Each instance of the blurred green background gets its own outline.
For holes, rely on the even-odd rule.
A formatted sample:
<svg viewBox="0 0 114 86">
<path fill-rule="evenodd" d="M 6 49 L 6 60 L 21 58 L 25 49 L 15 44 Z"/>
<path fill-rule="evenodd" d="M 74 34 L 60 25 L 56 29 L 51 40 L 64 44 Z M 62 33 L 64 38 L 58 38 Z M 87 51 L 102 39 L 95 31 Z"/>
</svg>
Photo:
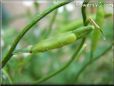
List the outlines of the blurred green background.
<svg viewBox="0 0 114 86">
<path fill-rule="evenodd" d="M 8 77 L 10 77 L 12 81 L 13 84 L 17 84 L 30 83 L 39 79 L 44 76 L 49 74 L 57 70 L 58 69 L 67 62 L 68 62 L 77 47 L 80 43 L 81 40 L 78 40 L 78 41 L 70 45 L 61 48 L 48 51 L 43 53 L 33 54 L 31 55 L 27 53 L 19 54 L 13 56 L 8 63 L 4 68 L 5 73 L 2 74 L 2 83 L 9 84 L 11 83 Z M 90 50 L 91 39 L 91 35 L 88 35 L 86 42 L 86 46 L 82 52 L 76 60 L 66 69 L 57 75 L 51 78 L 44 82 L 42 83 L 49 84 L 67 84 L 71 83 L 80 84 L 112 84 L 114 79 L 113 74 L 113 52 L 112 50 L 100 57 L 96 61 L 89 65 L 83 71 L 78 78 L 79 79 L 75 79 L 81 68 L 88 62 Z M 2 21 L 1 36 L 1 40 L 2 56 L 4 56 L 10 47 L 10 46 L 17 35 L 24 26 L 33 18 L 35 14 L 39 14 L 40 13 L 47 8 L 55 4 L 57 2 L 51 1 L 42 1 L 38 0 L 37 2 L 29 1 L 12 1 L 14 0 L 8 1 L 7 0 L 2 2 Z M 82 19 L 81 8 L 81 4 L 80 6 L 76 6 L 74 2 L 64 6 L 57 9 L 57 12 L 55 20 L 53 22 L 53 26 L 49 29 L 50 22 L 55 12 L 55 11 L 51 13 L 45 17 L 33 27 L 32 28 L 21 40 L 17 46 L 16 49 L 26 48 L 27 47 L 35 44 L 46 37 L 47 37 L 51 34 L 53 35 L 54 32 L 58 31 L 60 27 L 68 24 L 73 21 L 79 20 L 77 19 Z M 105 35 L 106 39 L 104 41 L 102 36 L 100 37 L 97 49 L 95 52 L 95 56 L 96 56 L 108 47 L 111 43 L 113 39 L 113 20 L 112 16 L 110 17 L 105 19 L 105 21 L 103 25 L 103 31 Z M 88 7 L 87 10 L 87 14 L 90 15 L 96 14 L 96 7 Z M 107 5 L 106 7 L 105 5 L 105 12 L 108 13 L 112 13 L 113 15 L 113 7 Z M 51 30 L 50 34 L 46 35 L 50 29 Z M 82 3 L 82 1 L 78 2 L 75 3 Z M 0 59 L 2 58 L 3 59 L 1 56 Z"/>
</svg>

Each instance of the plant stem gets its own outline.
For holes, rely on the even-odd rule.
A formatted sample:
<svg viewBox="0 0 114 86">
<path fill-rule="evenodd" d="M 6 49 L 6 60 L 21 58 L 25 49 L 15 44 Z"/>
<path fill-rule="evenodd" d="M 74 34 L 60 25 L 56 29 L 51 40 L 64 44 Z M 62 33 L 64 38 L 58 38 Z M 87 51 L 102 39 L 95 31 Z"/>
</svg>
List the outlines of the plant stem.
<svg viewBox="0 0 114 86">
<path fill-rule="evenodd" d="M 53 26 L 55 20 L 57 15 L 57 8 L 54 12 L 50 21 L 49 24 L 47 31 L 45 31 L 45 29 L 41 32 L 44 34 L 43 37 L 44 35 L 43 39 L 47 38 L 51 33 Z"/>
<path fill-rule="evenodd" d="M 82 67 L 78 72 L 75 77 L 75 81 L 77 81 L 77 80 L 83 71 L 91 64 L 95 61 L 97 60 L 102 56 L 108 52 L 112 47 L 112 45 L 110 46 L 100 54 L 92 59 L 93 60 L 86 62 L 88 63 L 84 63 L 86 64 L 82 66 Z"/>
<path fill-rule="evenodd" d="M 21 31 L 13 42 L 10 49 L 9 50 L 3 59 L 2 64 L 2 68 L 3 68 L 12 56 L 13 54 L 12 53 L 16 47 L 18 43 L 28 30 L 30 30 L 32 26 L 33 26 L 44 17 L 51 12 L 56 9 L 62 6 L 71 2 L 72 1 L 74 0 L 69 0 L 71 1 L 65 1 L 57 4 L 49 8 L 40 14 L 35 16 L 33 19 L 34 20 L 30 20 L 32 21 L 21 30 L 23 31 Z M 1 66 L 1 62 L 0 64 Z"/>
<path fill-rule="evenodd" d="M 57 15 L 57 11 L 56 9 L 52 17 L 52 18 L 48 27 L 49 28 L 48 33 L 48 35 L 51 33 L 53 25 Z"/>
<path fill-rule="evenodd" d="M 84 26 L 87 26 L 87 22 L 85 21 L 87 21 L 86 10 L 86 5 L 88 4 L 89 0 L 84 0 L 84 1 L 81 8 L 82 10 L 82 14 Z"/>
<path fill-rule="evenodd" d="M 42 83 L 42 82 L 47 80 L 58 74 L 68 67 L 74 60 L 77 56 L 81 49 L 84 43 L 85 39 L 82 39 L 82 41 L 80 45 L 73 55 L 69 62 L 67 63 L 62 67 L 58 70 L 44 77 L 43 77 L 37 81 L 33 82 L 36 83 Z"/>
<path fill-rule="evenodd" d="M 12 80 L 10 76 L 5 69 L 2 69 L 3 73 L 7 78 L 10 84 L 12 84 L 13 81 Z"/>
</svg>

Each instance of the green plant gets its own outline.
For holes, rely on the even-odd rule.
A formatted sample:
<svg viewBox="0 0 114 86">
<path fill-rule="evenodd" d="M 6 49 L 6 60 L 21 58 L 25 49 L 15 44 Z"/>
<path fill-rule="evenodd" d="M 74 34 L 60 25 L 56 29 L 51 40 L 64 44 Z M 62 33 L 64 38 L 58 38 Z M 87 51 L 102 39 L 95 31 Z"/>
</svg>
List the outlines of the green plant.
<svg viewBox="0 0 114 86">
<path fill-rule="evenodd" d="M 111 14 L 105 13 L 103 9 L 105 8 L 97 8 L 96 18 L 95 15 L 90 18 L 86 13 L 86 6 L 83 6 L 88 4 L 90 0 L 84 0 L 82 7 L 82 15 L 83 19 L 77 20 L 71 23 L 60 28 L 59 30 L 53 31 L 52 30 L 53 23 L 57 14 L 57 8 L 58 8 L 69 3 L 73 1 L 74 0 L 69 0 L 71 1 L 65 1 L 57 4 L 49 8 L 40 14 L 35 16 L 31 22 L 26 26 L 22 29 L 22 30 L 18 35 L 11 45 L 11 47 L 3 59 L 1 63 L 0 61 L 0 65 L 3 70 L 2 70 L 4 75 L 7 76 L 8 80 L 12 83 L 13 82 L 7 72 L 8 68 L 10 69 L 10 64 L 9 66 L 8 62 L 14 55 L 18 55 L 18 53 L 22 53 L 20 54 L 26 53 L 30 53 L 31 57 L 33 54 L 33 57 L 37 57 L 37 53 L 40 58 L 40 53 L 38 52 L 46 53 L 44 54 L 48 53 L 51 54 L 49 57 L 55 56 L 53 55 L 50 52 L 50 50 L 56 49 L 58 50 L 58 54 L 56 58 L 51 58 L 54 59 L 56 61 L 63 52 L 60 50 L 64 49 L 61 47 L 68 45 L 70 46 L 67 48 L 73 50 L 74 54 L 71 57 L 69 61 L 55 71 L 43 77 L 35 77 L 37 78 L 29 83 L 42 83 L 47 80 L 48 80 L 66 69 L 71 63 L 77 59 L 76 62 L 78 63 L 80 55 L 86 50 L 83 49 L 85 49 L 84 45 L 87 39 L 88 40 L 90 38 L 92 42 L 91 47 L 91 51 L 86 55 L 91 55 L 89 56 L 84 55 L 85 58 L 83 64 L 80 65 L 82 65 L 79 69 L 75 75 L 73 75 L 74 77 L 73 84 L 78 79 L 80 75 L 84 70 L 84 69 L 99 58 L 111 49 L 112 45 L 111 43 L 106 49 L 102 50 L 101 50 L 100 54 L 96 55 L 95 56 L 97 47 L 100 35 L 100 30 L 104 37 L 104 32 L 102 28 L 103 28 L 102 23 L 103 25 L 104 18 L 107 18 L 113 15 Z M 48 14 L 53 11 L 54 9 L 55 11 L 54 15 L 53 15 L 48 27 L 50 27 L 49 28 L 46 33 L 44 33 L 45 31 L 46 30 L 42 30 L 41 34 L 40 39 L 35 45 L 33 43 L 32 47 L 24 48 L 18 50 L 15 49 L 18 43 L 26 33 L 29 30 L 39 21 L 43 18 Z M 20 63 L 21 61 L 23 62 L 19 64 L 23 66 L 18 70 L 22 71 L 24 68 L 25 64 L 27 64 L 27 61 L 24 61 L 24 59 L 20 59 Z M 38 68 L 40 68 L 38 64 L 37 66 L 35 63 L 35 65 L 31 65 L 31 68 L 29 68 L 29 71 L 31 71 L 34 77 L 35 76 L 36 76 L 32 69 L 34 69 L 34 66 L 35 66 Z M 34 61 L 37 58 L 31 58 L 29 62 L 28 60 L 29 63 L 34 64 Z M 35 9 L 37 9 L 37 4 L 35 4 Z M 50 36 L 50 33 L 54 33 L 52 34 Z M 90 37 L 90 34 L 91 34 L 92 37 Z M 41 36 L 42 36 L 44 37 L 41 38 Z M 42 35 L 43 33 L 45 34 L 43 35 Z M 46 59 L 45 57 L 44 61 Z M 38 69 L 39 72 L 40 69 Z M 52 71 L 52 69 L 49 70 Z M 91 32 L 92 32 L 94 33 L 90 33 Z M 71 44 L 73 45 L 69 45 L 70 44 Z M 71 53 L 70 51 L 69 53 Z M 37 61 L 36 63 L 38 63 Z M 16 68 L 18 69 L 18 67 Z M 36 39 L 37 41 L 37 38 Z M 67 80 L 66 81 L 67 83 Z"/>
</svg>

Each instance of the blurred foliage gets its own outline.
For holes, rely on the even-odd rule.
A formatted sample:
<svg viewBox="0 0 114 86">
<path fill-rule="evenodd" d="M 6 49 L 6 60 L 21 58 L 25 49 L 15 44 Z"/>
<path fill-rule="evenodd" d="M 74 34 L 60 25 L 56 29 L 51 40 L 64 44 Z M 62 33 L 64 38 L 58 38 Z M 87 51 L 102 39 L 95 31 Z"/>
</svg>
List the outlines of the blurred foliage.
<svg viewBox="0 0 114 86">
<path fill-rule="evenodd" d="M 66 46 L 62 48 L 56 49 L 42 53 L 28 55 L 23 53 L 24 54 L 18 54 L 13 56 L 12 58 L 5 67 L 4 70 L 6 70 L 12 81 L 16 84 L 28 83 L 32 83 L 33 81 L 37 80 L 46 75 L 58 69 L 69 60 L 72 55 L 79 44 L 80 42 L 80 40 L 79 40 L 71 45 Z M 86 46 L 79 57 L 79 59 L 74 61 L 70 66 L 59 74 L 55 76 L 44 82 L 45 83 L 50 84 L 48 83 L 67 84 L 72 83 L 87 84 L 91 83 L 98 84 L 104 83 L 108 84 L 112 84 L 113 83 L 113 79 L 112 74 L 113 76 L 112 61 L 112 51 L 109 52 L 101 58 L 95 62 L 93 62 L 93 64 L 88 66 L 82 73 L 76 82 L 75 77 L 78 72 L 83 65 L 87 62 L 89 58 L 88 58 L 90 50 L 90 44 L 91 40 L 90 39 L 90 35 L 89 35 L 86 42 Z M 44 29 L 38 25 L 37 25 L 33 27 L 33 29 L 28 32 L 19 43 L 17 47 L 17 49 L 24 48 L 30 45 L 33 45 L 39 41 L 43 38 L 43 32 L 45 32 L 45 28 L 50 29 L 46 27 L 46 25 Z M 97 50 L 95 51 L 95 55 L 97 55 L 103 51 L 107 46 L 111 45 L 111 43 L 113 39 L 113 22 L 112 17 L 106 18 L 103 26 L 103 31 L 105 35 L 106 39 L 107 40 L 103 40 L 102 36 L 99 40 L 100 41 L 98 44 Z M 4 21 L 3 22 L 3 26 L 5 24 L 5 28 L 2 28 L 3 33 L 1 36 L 4 43 L 4 44 L 2 47 L 2 55 L 4 56 L 8 50 L 12 42 L 20 31 L 15 28 L 9 26 L 9 24 L 7 24 L 7 26 L 4 22 L 8 16 L 6 12 L 5 15 L 6 16 L 2 16 Z M 59 27 L 60 26 L 67 24 L 71 22 L 69 19 L 70 19 L 70 13 L 64 6 L 64 10 L 61 14 L 57 14 L 57 18 L 55 19 L 54 24 L 55 25 L 54 29 Z M 7 75 L 6 77 L 3 73 L 2 80 L 3 78 L 2 83 L 10 83 L 8 80 Z M 50 19 L 51 15 L 48 15 L 47 18 Z M 27 20 L 30 20 L 29 16 Z M 38 4 L 35 4 L 35 8 L 37 5 Z M 54 31 L 53 29 L 52 34 Z M 4 8 L 3 11 L 5 11 Z M 10 23 L 12 22 L 7 22 Z M 48 23 L 50 22 L 45 22 Z"/>
</svg>

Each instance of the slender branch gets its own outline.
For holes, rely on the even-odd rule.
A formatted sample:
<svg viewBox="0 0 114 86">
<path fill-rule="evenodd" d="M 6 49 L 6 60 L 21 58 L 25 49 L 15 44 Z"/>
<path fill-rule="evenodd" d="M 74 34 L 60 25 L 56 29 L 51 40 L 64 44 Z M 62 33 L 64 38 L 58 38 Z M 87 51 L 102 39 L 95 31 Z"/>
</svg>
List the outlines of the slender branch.
<svg viewBox="0 0 114 86">
<path fill-rule="evenodd" d="M 48 31 L 45 31 L 45 29 L 41 32 L 44 34 L 43 37 L 44 35 L 43 39 L 47 38 L 50 34 L 52 30 L 54 22 L 56 18 L 57 14 L 57 9 L 56 9 L 53 14 L 51 20 L 50 20 L 48 28 L 50 28 L 46 30 Z"/>
<path fill-rule="evenodd" d="M 3 74 L 6 76 L 10 84 L 12 84 L 13 81 L 12 80 L 10 76 L 5 69 L 2 69 Z"/>
<path fill-rule="evenodd" d="M 82 66 L 82 67 L 78 72 L 75 77 L 75 81 L 77 81 L 77 80 L 83 71 L 91 64 L 95 61 L 97 60 L 102 56 L 108 52 L 112 47 L 112 45 L 110 46 L 106 49 L 100 54 L 97 56 L 93 58 L 95 59 L 91 59 L 93 60 L 87 62 L 87 63 Z"/>
<path fill-rule="evenodd" d="M 57 11 L 56 9 L 52 17 L 52 18 L 48 27 L 49 28 L 48 33 L 49 35 L 51 33 L 53 25 L 57 15 Z"/>
<path fill-rule="evenodd" d="M 84 26 L 87 26 L 86 20 L 87 22 L 86 10 L 86 5 L 88 4 L 89 0 L 84 0 L 84 1 L 81 8 L 82 12 L 83 22 Z M 83 40 L 86 40 L 86 37 L 84 37 Z"/>
<path fill-rule="evenodd" d="M 58 74 L 68 67 L 74 60 L 77 56 L 81 49 L 84 43 L 85 39 L 82 39 L 82 41 L 80 45 L 73 55 L 69 62 L 67 63 L 62 67 L 58 70 L 44 77 L 43 77 L 37 81 L 33 82 L 36 83 L 42 83 L 42 82 L 47 80 Z"/>
<path fill-rule="evenodd" d="M 16 47 L 18 43 L 28 30 L 30 30 L 32 26 L 33 26 L 44 17 L 51 12 L 56 9 L 62 6 L 71 2 L 72 1 L 74 0 L 69 0 L 71 1 L 65 1 L 57 4 L 49 8 L 40 14 L 35 16 L 33 19 L 34 20 L 30 20 L 32 21 L 26 26 L 21 30 L 23 31 L 21 31 L 13 42 L 10 49 L 9 50 L 5 56 L 2 62 L 2 68 L 5 66 L 8 61 L 12 56 L 13 54 L 12 53 Z M 1 62 L 0 64 L 1 66 Z"/>
<path fill-rule="evenodd" d="M 84 26 L 88 25 L 87 24 L 86 19 L 87 21 L 86 10 L 86 5 L 88 4 L 89 0 L 84 0 L 84 1 L 81 8 L 82 12 L 82 14 Z"/>
</svg>

